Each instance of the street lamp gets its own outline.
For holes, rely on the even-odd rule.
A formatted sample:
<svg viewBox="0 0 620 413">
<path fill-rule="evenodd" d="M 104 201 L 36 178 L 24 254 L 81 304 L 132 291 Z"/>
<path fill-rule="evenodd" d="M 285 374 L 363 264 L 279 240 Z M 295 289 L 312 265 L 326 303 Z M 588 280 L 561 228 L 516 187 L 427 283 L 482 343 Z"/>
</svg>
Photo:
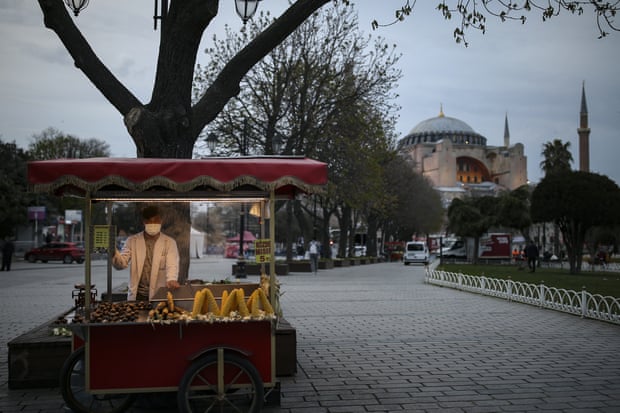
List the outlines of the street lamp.
<svg viewBox="0 0 620 413">
<path fill-rule="evenodd" d="M 240 218 L 239 241 L 239 249 L 237 267 L 237 271 L 236 278 L 247 278 L 245 267 L 245 256 L 243 248 L 244 246 L 245 218 L 245 209 L 242 201 L 240 208 Z M 241 141 L 240 154 L 242 157 L 247 155 L 247 136 L 248 124 L 247 119 L 244 119 L 243 132 L 242 140 Z M 237 6 L 240 1 L 236 1 Z"/>
<path fill-rule="evenodd" d="M 235 0 L 235 7 L 237 13 L 242 20 L 244 24 L 256 13 L 259 0 Z M 161 20 L 163 24 L 168 12 L 168 0 L 162 0 L 161 7 L 161 12 L 158 11 L 158 0 L 155 0 L 154 5 L 154 29 L 157 30 L 157 20 Z M 86 8 L 90 0 L 64 0 L 65 4 L 71 9 L 76 17 L 77 17 L 82 10 Z"/>
<path fill-rule="evenodd" d="M 80 11 L 87 7 L 89 0 L 64 0 L 65 4 L 71 9 L 76 17 L 77 17 Z"/>
<path fill-rule="evenodd" d="M 236 13 L 240 16 L 244 25 L 254 15 L 257 9 L 258 3 L 261 0 L 235 0 Z"/>
<path fill-rule="evenodd" d="M 207 138 L 206 140 L 207 146 L 210 152 L 210 155 L 213 155 L 214 152 L 218 141 L 217 138 L 217 137 L 214 133 L 210 133 Z"/>
</svg>

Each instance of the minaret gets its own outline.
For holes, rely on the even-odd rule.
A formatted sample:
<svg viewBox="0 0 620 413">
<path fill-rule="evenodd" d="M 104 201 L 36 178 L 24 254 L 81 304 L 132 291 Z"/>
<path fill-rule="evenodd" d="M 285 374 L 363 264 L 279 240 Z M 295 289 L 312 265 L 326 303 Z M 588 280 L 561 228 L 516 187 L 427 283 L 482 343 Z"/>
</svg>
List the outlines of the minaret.
<svg viewBox="0 0 620 413">
<path fill-rule="evenodd" d="M 577 130 L 579 137 L 579 171 L 589 172 L 589 141 L 590 129 L 588 126 L 588 114 L 585 93 L 585 80 L 582 85 L 582 91 L 580 115 L 580 122 L 579 127 Z"/>
<path fill-rule="evenodd" d="M 504 137 L 504 147 L 508 148 L 510 144 L 510 136 L 508 124 L 507 114 L 506 112 L 505 118 Z"/>
</svg>

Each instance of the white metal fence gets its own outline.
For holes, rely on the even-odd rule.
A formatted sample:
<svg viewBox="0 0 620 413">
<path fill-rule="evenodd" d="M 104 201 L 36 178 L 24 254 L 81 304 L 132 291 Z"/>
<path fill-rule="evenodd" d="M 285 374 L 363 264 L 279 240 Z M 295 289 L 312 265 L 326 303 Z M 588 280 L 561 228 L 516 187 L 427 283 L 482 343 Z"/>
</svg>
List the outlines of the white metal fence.
<svg viewBox="0 0 620 413">
<path fill-rule="evenodd" d="M 436 270 L 436 265 L 430 264 L 426 269 L 425 282 L 432 284 L 505 299 L 569 313 L 583 317 L 595 319 L 620 324 L 620 299 L 609 296 L 588 293 L 585 289 L 581 291 L 568 290 L 545 286 L 544 284 L 530 284 L 516 281 L 491 278 L 483 276 L 476 276 L 459 273 Z"/>
</svg>

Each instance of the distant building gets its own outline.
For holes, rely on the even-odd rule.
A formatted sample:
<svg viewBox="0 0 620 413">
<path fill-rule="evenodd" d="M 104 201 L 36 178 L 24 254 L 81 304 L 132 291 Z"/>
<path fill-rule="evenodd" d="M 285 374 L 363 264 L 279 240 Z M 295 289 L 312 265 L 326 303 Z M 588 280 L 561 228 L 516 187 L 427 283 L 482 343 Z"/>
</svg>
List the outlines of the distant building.
<svg viewBox="0 0 620 413">
<path fill-rule="evenodd" d="M 511 146 L 507 115 L 505 121 L 503 146 L 487 146 L 487 138 L 478 133 L 466 123 L 458 119 L 445 116 L 442 109 L 438 116 L 421 122 L 399 141 L 398 149 L 413 160 L 414 170 L 425 176 L 440 193 L 446 207 L 452 200 L 467 193 L 474 195 L 493 195 L 502 190 L 513 190 L 527 183 L 527 159 L 524 153 L 524 146 L 520 142 Z"/>
</svg>

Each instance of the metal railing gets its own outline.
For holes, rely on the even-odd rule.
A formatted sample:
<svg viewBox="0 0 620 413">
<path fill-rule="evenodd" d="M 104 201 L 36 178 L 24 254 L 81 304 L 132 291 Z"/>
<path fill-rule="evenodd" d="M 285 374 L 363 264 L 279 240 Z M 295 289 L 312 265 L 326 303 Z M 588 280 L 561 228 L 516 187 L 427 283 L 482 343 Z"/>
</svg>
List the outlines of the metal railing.
<svg viewBox="0 0 620 413">
<path fill-rule="evenodd" d="M 584 289 L 580 291 L 569 290 L 547 286 L 543 284 L 530 284 L 516 281 L 469 275 L 459 273 L 436 270 L 436 265 L 429 265 L 426 269 L 425 283 L 427 283 L 500 298 L 512 301 L 524 303 L 558 311 L 565 312 L 583 317 L 620 324 L 620 298 L 589 293 Z"/>
</svg>

